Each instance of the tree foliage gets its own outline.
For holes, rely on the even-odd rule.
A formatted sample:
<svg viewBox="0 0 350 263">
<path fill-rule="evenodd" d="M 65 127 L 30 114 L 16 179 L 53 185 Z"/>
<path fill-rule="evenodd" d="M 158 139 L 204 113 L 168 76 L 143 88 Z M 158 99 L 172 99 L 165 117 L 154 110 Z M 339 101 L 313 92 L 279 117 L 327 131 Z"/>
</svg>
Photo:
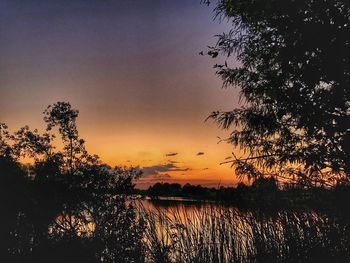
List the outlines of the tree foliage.
<svg viewBox="0 0 350 263">
<path fill-rule="evenodd" d="M 226 62 L 215 66 L 218 74 L 222 79 L 225 87 L 232 86 L 239 87 L 241 95 L 241 107 L 226 112 L 216 111 L 210 115 L 223 129 L 233 129 L 227 141 L 246 151 L 246 155 L 233 161 L 240 173 L 253 177 L 259 177 L 267 174 L 273 174 L 297 180 L 307 185 L 314 184 L 331 184 L 348 181 L 350 172 L 350 56 L 350 6 L 348 1 L 332 0 L 288 0 L 284 1 L 268 0 L 218 0 L 215 10 L 217 17 L 228 20 L 232 25 L 231 30 L 218 36 L 217 44 L 209 49 L 208 54 L 213 57 L 220 55 L 226 57 Z M 230 66 L 233 59 L 239 62 L 237 66 Z"/>
<path fill-rule="evenodd" d="M 65 102 L 59 102 L 48 107 L 44 112 L 44 117 L 47 127 L 43 134 L 26 126 L 11 134 L 5 124 L 0 124 L 0 196 L 2 201 L 0 205 L 1 211 L 7 211 L 0 219 L 0 257 L 7 262 L 143 262 L 143 222 L 137 216 L 135 208 L 127 199 L 134 187 L 133 180 L 141 175 L 139 169 L 133 168 L 111 167 L 102 163 L 96 155 L 89 154 L 85 147 L 85 141 L 79 137 L 76 121 L 79 112 L 72 108 L 70 104 Z M 32 164 L 24 165 L 20 162 L 24 157 L 32 160 Z M 60 140 L 56 142 L 57 133 Z"/>
</svg>

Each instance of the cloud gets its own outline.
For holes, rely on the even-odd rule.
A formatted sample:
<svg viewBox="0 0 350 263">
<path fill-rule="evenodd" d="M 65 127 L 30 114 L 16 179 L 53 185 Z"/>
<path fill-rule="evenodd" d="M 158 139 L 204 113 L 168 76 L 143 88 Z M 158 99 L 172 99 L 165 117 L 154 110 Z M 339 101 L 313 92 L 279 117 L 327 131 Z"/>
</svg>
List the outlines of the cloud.
<svg viewBox="0 0 350 263">
<path fill-rule="evenodd" d="M 167 173 L 163 174 L 158 174 L 153 177 L 156 179 L 167 179 L 172 178 L 170 177 L 172 176 Z"/>
<path fill-rule="evenodd" d="M 168 153 L 164 156 L 170 157 L 171 156 L 175 156 L 179 154 L 176 152 L 171 152 L 169 153 Z"/>
<path fill-rule="evenodd" d="M 202 152 L 198 152 L 197 155 L 198 156 L 204 155 L 206 153 Z"/>
<path fill-rule="evenodd" d="M 180 162 L 172 160 L 168 160 L 169 163 L 175 164 L 180 163 Z"/>
<path fill-rule="evenodd" d="M 143 172 L 144 176 L 149 176 L 154 175 L 152 176 L 158 175 L 163 173 L 172 172 L 183 171 L 187 171 L 190 169 L 188 168 L 182 168 L 177 166 L 173 163 L 169 162 L 170 163 L 156 165 L 147 167 L 143 167 Z"/>
</svg>

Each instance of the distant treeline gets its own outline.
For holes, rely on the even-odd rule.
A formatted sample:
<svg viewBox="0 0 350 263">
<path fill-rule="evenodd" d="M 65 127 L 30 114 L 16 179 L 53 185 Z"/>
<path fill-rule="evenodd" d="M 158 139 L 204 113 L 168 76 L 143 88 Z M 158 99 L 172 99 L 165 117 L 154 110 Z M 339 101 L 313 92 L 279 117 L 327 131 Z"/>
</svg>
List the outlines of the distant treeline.
<svg viewBox="0 0 350 263">
<path fill-rule="evenodd" d="M 139 194 L 148 196 L 153 200 L 157 200 L 161 197 L 179 197 L 188 198 L 200 201 L 213 201 L 237 206 L 243 208 L 271 208 L 275 209 L 288 208 L 310 208 L 340 210 L 347 207 L 347 202 L 350 198 L 350 186 L 346 185 L 338 185 L 333 188 L 318 187 L 306 188 L 295 185 L 285 185 L 280 188 L 276 179 L 272 178 L 260 178 L 255 180 L 250 186 L 240 182 L 236 187 L 226 187 L 214 188 L 204 187 L 200 185 L 193 185 L 188 183 L 183 186 L 177 183 L 157 183 L 151 186 L 146 190 L 134 189 Z"/>
</svg>

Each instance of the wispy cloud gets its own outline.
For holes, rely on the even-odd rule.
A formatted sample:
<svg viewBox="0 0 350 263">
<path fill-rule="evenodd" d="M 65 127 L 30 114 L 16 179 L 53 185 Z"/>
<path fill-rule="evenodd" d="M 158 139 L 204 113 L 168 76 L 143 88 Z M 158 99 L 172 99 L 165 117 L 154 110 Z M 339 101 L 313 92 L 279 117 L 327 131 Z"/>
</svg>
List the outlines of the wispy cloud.
<svg viewBox="0 0 350 263">
<path fill-rule="evenodd" d="M 163 173 L 172 172 L 183 171 L 187 171 L 191 169 L 187 168 L 177 167 L 174 163 L 170 163 L 154 165 L 154 166 L 143 167 L 143 172 L 144 176 L 149 176 L 154 175 L 152 176 L 158 175 Z"/>
<path fill-rule="evenodd" d="M 158 174 L 153 177 L 155 179 L 167 179 L 172 178 L 170 177 L 172 176 L 167 173 L 163 174 Z"/>
<path fill-rule="evenodd" d="M 169 157 L 178 155 L 178 153 L 176 152 L 169 152 L 171 153 L 167 153 L 165 156 Z"/>
<path fill-rule="evenodd" d="M 204 155 L 206 153 L 202 152 L 198 152 L 197 155 L 198 156 Z"/>
<path fill-rule="evenodd" d="M 180 162 L 172 160 L 168 160 L 169 163 L 175 164 L 180 163 Z"/>
</svg>

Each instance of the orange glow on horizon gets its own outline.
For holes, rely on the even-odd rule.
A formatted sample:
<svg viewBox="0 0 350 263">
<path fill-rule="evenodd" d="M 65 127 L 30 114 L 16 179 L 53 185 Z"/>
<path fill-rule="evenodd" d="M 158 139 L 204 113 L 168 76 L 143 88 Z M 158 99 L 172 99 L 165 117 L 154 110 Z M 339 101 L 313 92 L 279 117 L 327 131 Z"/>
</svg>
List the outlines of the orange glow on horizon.
<svg viewBox="0 0 350 263">
<path fill-rule="evenodd" d="M 220 165 L 232 151 L 232 146 L 218 143 L 217 135 L 224 139 L 229 134 L 218 129 L 213 123 L 204 121 L 212 110 L 232 110 L 238 100 L 238 89 L 220 89 L 222 82 L 216 75 L 212 65 L 220 62 L 198 54 L 209 45 L 215 45 L 215 34 L 230 29 L 230 24 L 213 22 L 211 9 L 194 1 L 180 3 L 176 1 L 124 2 L 113 2 L 100 5 L 97 1 L 72 10 L 68 7 L 54 11 L 59 6 L 48 4 L 32 7 L 29 3 L 21 8 L 10 8 L 3 25 L 1 66 L 3 70 L 0 101 L 0 122 L 6 123 L 12 132 L 27 124 L 32 129 L 45 130 L 41 112 L 48 106 L 58 101 L 67 101 L 80 112 L 77 122 L 80 137 L 86 140 L 86 146 L 89 153 L 99 155 L 102 161 L 112 166 L 136 166 L 147 169 L 147 173 L 139 183 L 161 181 L 191 182 L 214 185 L 236 183 L 233 169 L 229 165 Z M 95 12 L 96 5 L 105 12 Z M 165 156 L 169 153 L 179 153 L 172 156 Z M 48 12 L 50 17 L 41 16 Z"/>
</svg>

